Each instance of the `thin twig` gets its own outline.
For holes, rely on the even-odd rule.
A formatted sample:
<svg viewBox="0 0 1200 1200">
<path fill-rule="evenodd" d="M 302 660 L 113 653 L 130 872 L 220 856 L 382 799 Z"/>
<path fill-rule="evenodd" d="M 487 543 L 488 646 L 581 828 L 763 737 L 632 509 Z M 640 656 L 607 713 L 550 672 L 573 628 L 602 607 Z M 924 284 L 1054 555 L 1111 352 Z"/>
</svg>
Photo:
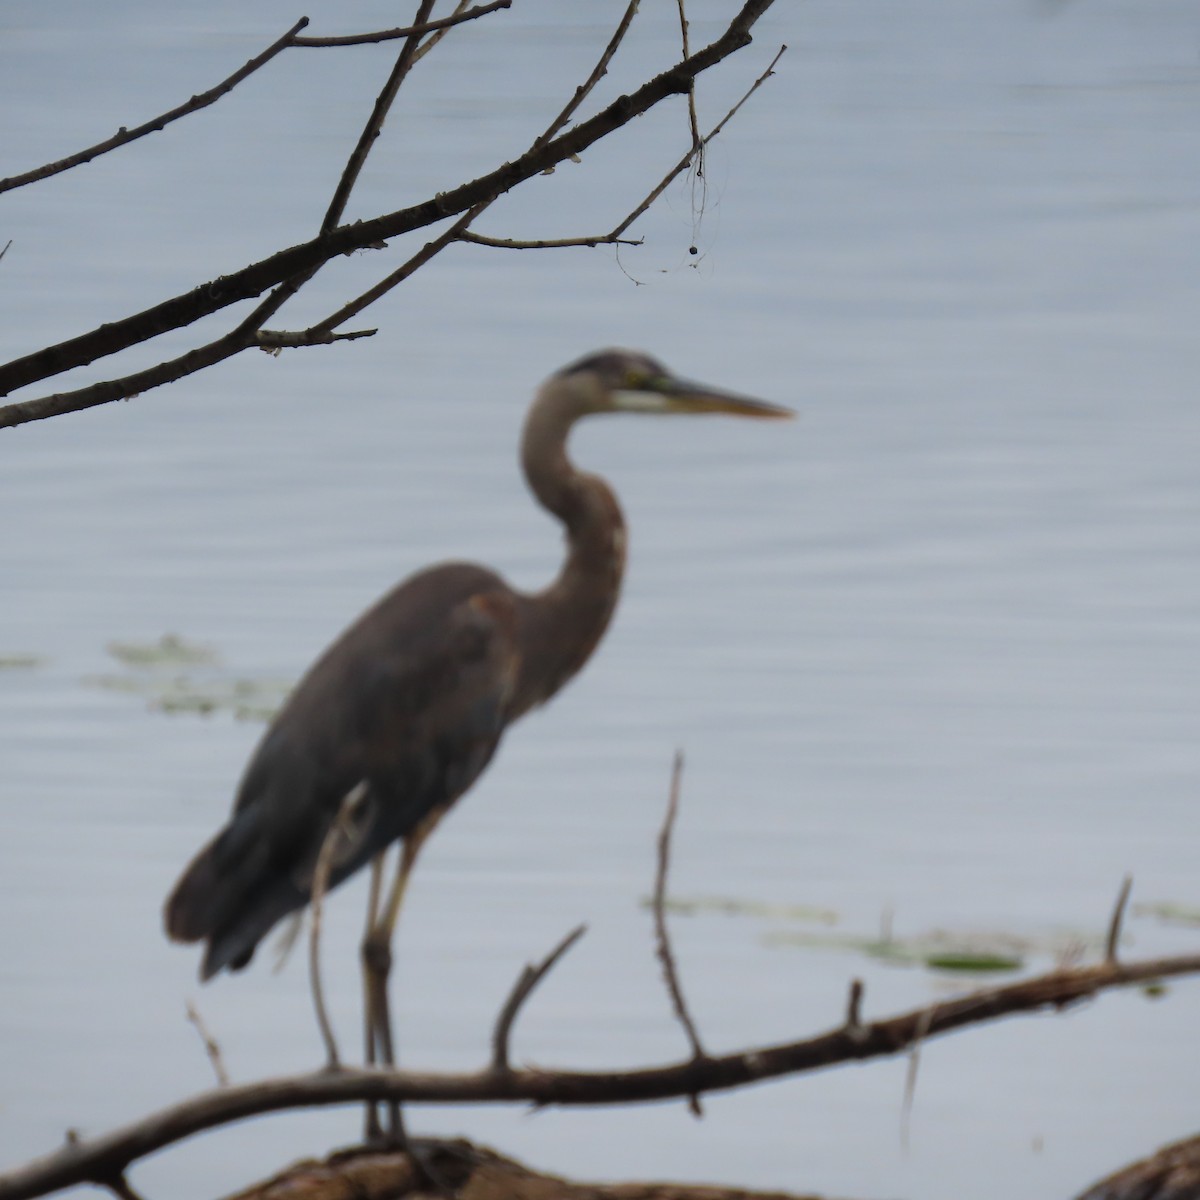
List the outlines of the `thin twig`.
<svg viewBox="0 0 1200 1200">
<path fill-rule="evenodd" d="M 411 26 L 359 34 L 321 37 L 315 36 L 297 37 L 293 44 L 298 47 L 309 48 L 318 48 L 372 44 L 414 35 L 421 36 L 471 21 L 495 11 L 510 8 L 513 0 L 492 0 L 492 2 L 458 12 L 448 17 L 431 20 L 419 27 Z"/>
<path fill-rule="evenodd" d="M 0 180 L 0 193 L 47 178 L 75 167 L 165 127 L 169 123 L 209 106 L 288 47 L 297 43 L 296 34 L 310 23 L 308 17 L 301 17 L 290 30 L 260 54 L 213 88 L 193 96 L 186 102 L 132 129 L 122 127 L 114 136 L 70 156 L 19 175 Z"/>
<path fill-rule="evenodd" d="M 900 1124 L 900 1137 L 902 1149 L 907 1153 L 910 1143 L 910 1133 L 912 1109 L 915 1099 L 915 1090 L 918 1074 L 921 1048 L 927 1037 L 937 1006 L 931 1006 L 922 1013 L 910 1045 L 906 1072 Z"/>
<path fill-rule="evenodd" d="M 695 99 L 695 88 L 694 81 L 687 94 L 689 124 L 693 153 L 702 154 L 703 146 L 699 131 Z M 677 0 L 681 34 L 682 55 L 685 59 L 690 57 L 689 36 L 689 24 L 685 9 L 685 0 Z M 697 172 L 702 174 L 702 163 L 698 163 Z"/>
<path fill-rule="evenodd" d="M 476 203 L 449 228 L 428 242 L 404 263 L 368 289 L 313 326 L 313 330 L 333 329 L 357 314 L 403 282 L 443 250 L 456 242 L 470 240 L 470 225 L 503 193 L 499 192 Z M 608 65 L 624 37 L 641 0 L 632 0 L 589 78 L 577 88 L 571 100 L 540 135 L 535 139 L 526 153 L 533 154 L 549 145 L 554 136 L 566 123 L 606 71 Z"/>
<path fill-rule="evenodd" d="M 341 218 L 353 187 L 407 73 L 429 51 L 456 25 L 466 19 L 466 0 L 460 0 L 451 17 L 419 24 L 421 16 L 432 11 L 433 0 L 422 0 L 417 25 L 407 28 L 407 41 L 348 162 L 322 224 L 322 233 L 328 233 Z M 423 257 L 419 255 L 371 289 L 342 307 L 332 316 L 302 332 L 309 340 L 301 344 L 313 345 L 336 339 L 332 334 L 337 325 L 363 309 L 404 280 L 433 256 L 434 252 Z M 282 282 L 242 323 L 238 330 L 253 334 L 314 276 L 324 263 L 319 264 Z M 370 248 L 386 248 L 386 240 L 370 243 Z M 431 34 L 423 44 L 418 40 L 427 32 Z M 483 15 L 484 10 L 477 10 L 474 15 Z"/>
<path fill-rule="evenodd" d="M 197 1031 L 202 1041 L 205 1051 L 214 1070 L 219 1086 L 229 1086 L 230 1079 L 224 1065 L 221 1050 L 219 1044 L 211 1034 L 194 1004 L 189 1000 L 186 1004 L 186 1014 L 189 1021 Z"/>
<path fill-rule="evenodd" d="M 412 65 L 421 34 L 413 32 L 407 36 L 390 75 L 378 97 L 355 147 L 350 156 L 320 227 L 321 234 L 327 234 L 340 223 L 350 196 L 368 156 L 377 138 L 398 91 Z M 420 0 L 414 24 L 414 30 L 427 25 L 435 0 Z"/>
<path fill-rule="evenodd" d="M 584 82 L 578 87 L 568 102 L 531 146 L 531 151 L 543 148 L 563 128 L 606 73 L 609 65 L 625 37 L 640 4 L 640 0 L 630 0 L 614 32 L 592 71 Z"/>
<path fill-rule="evenodd" d="M 594 247 L 606 244 L 616 244 L 632 246 L 643 245 L 643 239 L 624 239 L 611 234 L 606 234 L 581 237 L 554 239 L 526 240 L 498 238 L 477 234 L 471 231 L 465 231 L 459 235 L 458 240 L 491 248 L 523 250 L 536 249 L 557 249 L 575 247 Z"/>
<path fill-rule="evenodd" d="M 683 761 L 682 751 L 676 751 L 673 763 L 667 810 L 657 842 L 657 862 L 653 900 L 653 910 L 656 939 L 656 953 L 661 965 L 675 1015 L 682 1026 L 691 1048 L 693 1059 L 699 1061 L 707 1057 L 683 996 L 668 932 L 665 913 L 666 882 L 669 868 L 671 836 L 678 808 Z M 702 1112 L 698 1094 L 694 1092 L 689 1096 L 689 1106 L 694 1115 L 701 1116 Z"/>
<path fill-rule="evenodd" d="M 450 31 L 454 23 L 445 25 L 435 31 L 418 46 L 413 59 L 414 64 L 427 55 Z M 448 19 L 460 17 L 466 11 L 469 0 L 457 0 L 453 11 Z"/>
<path fill-rule="evenodd" d="M 351 194 L 401 85 L 416 59 L 421 34 L 417 31 L 425 28 L 435 0 L 421 0 L 415 22 L 402 47 L 388 79 L 376 100 L 371 113 L 347 162 L 321 224 L 318 236 L 325 237 L 336 228 L 343 216 Z M 272 291 L 239 326 L 237 332 L 246 336 L 256 336 L 261 326 L 322 269 L 329 258 L 324 258 L 284 279 Z"/>
<path fill-rule="evenodd" d="M 0 260 L 2 260 L 5 255 L 13 243 L 12 244 L 12 239 L 9 239 L 4 246 L 0 251 Z"/>
<path fill-rule="evenodd" d="M 313 872 L 310 903 L 311 918 L 309 940 L 309 964 L 310 984 L 318 1026 L 326 1049 L 328 1070 L 337 1070 L 340 1065 L 337 1044 L 327 1012 L 319 963 L 322 905 L 327 889 L 335 851 L 340 838 L 349 836 L 349 824 L 354 811 L 367 796 L 368 788 L 365 781 L 361 781 L 342 798 L 336 817 L 323 838 Z"/>
<path fill-rule="evenodd" d="M 399 267 L 362 293 L 309 328 L 312 332 L 331 329 L 352 318 L 404 281 L 463 234 L 477 215 L 489 206 L 492 199 L 479 204 L 458 219 L 454 224 L 427 243 Z"/>
<path fill-rule="evenodd" d="M 510 1070 L 509 1046 L 512 1028 L 519 1010 L 540 982 L 566 953 L 586 932 L 587 924 L 580 924 L 569 932 L 539 964 L 527 964 L 516 981 L 497 1017 L 493 1030 L 491 1070 L 497 1072 L 506 1072 Z"/>
<path fill-rule="evenodd" d="M 644 239 L 627 239 L 622 236 L 637 219 L 647 211 L 673 181 L 691 165 L 695 156 L 694 148 L 683 156 L 634 208 L 608 234 L 591 237 L 539 240 L 500 239 L 467 231 L 457 234 L 458 240 L 491 247 L 509 249 L 534 249 L 579 246 L 591 247 L 603 244 L 626 245 L 641 245 Z M 701 149 L 716 137 L 745 103 L 774 73 L 774 68 L 788 48 L 783 44 L 764 71 L 738 101 L 699 143 Z"/>
<path fill-rule="evenodd" d="M 256 341 L 261 349 L 277 353 L 284 348 L 296 348 L 327 344 L 339 341 L 355 340 L 373 336 L 379 332 L 377 328 L 352 331 L 334 332 L 327 330 L 312 329 L 296 331 L 257 330 Z"/>
<path fill-rule="evenodd" d="M 1116 964 L 1118 957 L 1118 951 L 1124 916 L 1131 891 L 1133 882 L 1132 875 L 1127 874 L 1122 882 L 1110 921 L 1106 942 L 1105 961 L 1111 964 Z"/>
<path fill-rule="evenodd" d="M 616 237 L 624 233 L 638 217 L 644 214 L 673 181 L 691 166 L 695 151 L 689 151 L 660 181 L 614 230 L 611 236 Z M 774 67 L 787 49 L 787 45 L 782 45 L 766 69 L 754 82 L 743 96 L 701 140 L 701 146 L 705 147 L 715 138 L 748 100 L 774 73 Z"/>
<path fill-rule="evenodd" d="M 860 1038 L 863 1034 L 863 1027 L 861 1017 L 861 1005 L 864 992 L 864 983 L 858 978 L 852 980 L 849 989 L 847 1001 L 847 1008 L 844 1028 L 848 1036 Z"/>
</svg>

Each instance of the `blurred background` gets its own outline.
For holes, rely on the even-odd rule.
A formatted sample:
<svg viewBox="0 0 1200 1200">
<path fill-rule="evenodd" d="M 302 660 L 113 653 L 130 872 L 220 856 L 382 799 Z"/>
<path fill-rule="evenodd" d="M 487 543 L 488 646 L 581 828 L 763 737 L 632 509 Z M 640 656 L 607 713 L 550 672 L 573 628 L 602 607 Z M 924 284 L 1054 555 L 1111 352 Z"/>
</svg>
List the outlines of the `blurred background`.
<svg viewBox="0 0 1200 1200">
<path fill-rule="evenodd" d="M 787 42 L 777 74 L 711 148 L 703 179 L 681 180 L 635 228 L 644 247 L 531 253 L 456 247 L 358 320 L 378 337 L 273 357 L 249 354 L 143 397 L 0 435 L 0 1170 L 210 1086 L 213 1075 L 184 1007 L 195 999 L 236 1081 L 314 1068 L 321 1060 L 301 954 L 273 974 L 268 946 L 250 971 L 198 988 L 196 953 L 163 941 L 160 903 L 187 859 L 220 824 L 267 711 L 328 640 L 390 584 L 431 560 L 475 557 L 536 588 L 558 569 L 560 534 L 528 497 L 514 459 L 521 418 L 536 383 L 579 354 L 614 343 L 648 349 L 681 373 L 801 409 L 799 423 L 604 421 L 578 432 L 576 458 L 614 482 L 632 527 L 628 584 L 612 632 L 578 682 L 511 733 L 496 763 L 426 848 L 401 925 L 394 990 L 402 1062 L 421 1069 L 468 1070 L 484 1061 L 492 1018 L 519 969 L 583 919 L 591 930 L 522 1014 L 513 1058 L 545 1065 L 619 1067 L 671 1060 L 687 1050 L 661 986 L 646 909 L 674 749 L 687 755 L 671 889 L 689 907 L 671 918 L 684 987 L 712 1052 L 817 1033 L 841 1021 L 849 979 L 866 980 L 865 1017 L 883 1016 L 982 982 L 928 969 L 934 950 L 998 953 L 1037 971 L 1101 936 L 1123 874 L 1136 877 L 1125 954 L 1196 952 L 1200 701 L 1200 339 L 1200 16 L 1185 0 L 1097 0 L 1045 7 L 1012 0 L 776 4 L 748 48 L 699 81 L 701 126 L 712 126 Z M 924 1049 L 907 1147 L 900 1136 L 905 1061 L 876 1062 L 711 1098 L 702 1124 L 680 1104 L 605 1111 L 415 1108 L 415 1130 L 463 1134 L 574 1177 L 679 1178 L 865 1197 L 1067 1197 L 1110 1168 L 1197 1129 L 1196 983 L 1174 983 L 1159 1000 L 1129 991 L 1060 1016 L 1011 1021 L 942 1039 Z M 396 49 L 290 50 L 214 107 L 94 163 L 0 198 L 0 354 L 5 360 L 138 310 L 312 235 Z M 384 3 L 8 3 L 0 11 L 0 176 L 63 156 L 210 88 L 308 13 L 314 35 L 393 26 L 412 14 Z M 590 70 L 623 6 L 526 0 L 453 33 L 410 76 L 346 216 L 367 217 L 425 199 L 520 153 Z M 687 147 L 686 107 L 670 103 L 495 206 L 476 228 L 493 236 L 560 237 L 607 231 Z M 266 1118 L 187 1143 L 136 1168 L 132 1182 L 150 1196 L 210 1197 L 358 1136 L 359 1111 Z M 331 900 L 324 956 L 333 1018 L 349 1059 L 358 1047 L 361 879 Z M 647 3 L 593 103 L 596 107 L 677 59 L 676 5 Z M 296 329 L 338 307 L 422 242 L 337 262 L 271 324 Z M 191 330 L 51 385 L 57 391 L 170 357 L 197 339 Z M 693 47 L 718 34 L 734 4 L 691 0 Z"/>
</svg>

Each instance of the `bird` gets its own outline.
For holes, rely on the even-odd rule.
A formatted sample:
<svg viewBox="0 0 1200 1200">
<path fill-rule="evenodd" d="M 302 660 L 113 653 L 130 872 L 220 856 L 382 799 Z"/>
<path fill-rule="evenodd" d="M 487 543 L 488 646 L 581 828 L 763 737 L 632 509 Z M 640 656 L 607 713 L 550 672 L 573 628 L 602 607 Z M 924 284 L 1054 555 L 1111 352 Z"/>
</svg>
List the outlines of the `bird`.
<svg viewBox="0 0 1200 1200">
<path fill-rule="evenodd" d="M 644 353 L 611 348 L 588 355 L 550 376 L 537 392 L 524 424 L 520 461 L 532 495 L 565 529 L 566 559 L 557 577 L 540 592 L 520 592 L 487 566 L 451 561 L 422 570 L 395 587 L 347 628 L 311 666 L 264 733 L 243 774 L 228 822 L 188 865 L 165 904 L 165 930 L 172 941 L 204 944 L 201 980 L 246 967 L 260 941 L 276 924 L 309 904 L 319 857 L 326 846 L 330 891 L 370 862 L 372 869 L 367 929 L 362 943 L 367 1063 L 395 1064 L 387 995 L 391 941 L 408 881 L 421 848 L 450 807 L 470 788 L 491 761 L 508 726 L 555 695 L 589 659 L 613 618 L 626 563 L 626 526 L 616 495 L 601 477 L 577 469 L 567 455 L 568 435 L 579 420 L 598 414 L 723 414 L 753 418 L 788 418 L 792 410 L 681 379 Z M 384 852 L 400 841 L 399 867 L 384 899 Z M 399 1106 L 392 1104 L 387 1141 L 406 1144 Z M 372 1105 L 368 1107 L 368 1139 L 380 1140 L 382 1131 Z"/>
</svg>

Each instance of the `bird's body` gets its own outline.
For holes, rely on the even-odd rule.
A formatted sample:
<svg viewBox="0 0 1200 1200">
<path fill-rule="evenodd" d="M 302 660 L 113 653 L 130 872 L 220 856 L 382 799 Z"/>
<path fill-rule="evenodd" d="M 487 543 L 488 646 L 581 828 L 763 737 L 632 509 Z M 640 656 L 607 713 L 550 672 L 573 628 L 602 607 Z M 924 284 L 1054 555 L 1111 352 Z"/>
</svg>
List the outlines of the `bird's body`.
<svg viewBox="0 0 1200 1200">
<path fill-rule="evenodd" d="M 542 592 L 522 594 L 488 568 L 464 563 L 437 565 L 407 579 L 359 618 L 314 664 L 266 732 L 246 770 L 227 827 L 194 858 L 166 904 L 167 933 L 176 940 L 207 942 L 201 977 L 246 965 L 262 937 L 282 918 L 308 903 L 321 849 L 330 843 L 329 887 L 335 886 L 371 860 L 376 868 L 363 956 L 367 978 L 367 1057 L 392 1061 L 385 988 L 391 936 L 409 872 L 424 837 L 488 765 L 508 724 L 554 695 L 584 664 L 605 632 L 616 606 L 624 570 L 626 530 L 617 500 L 604 480 L 576 469 L 565 454 L 569 430 L 581 417 L 604 412 L 682 413 L 719 412 L 758 417 L 789 416 L 786 410 L 677 380 L 644 354 L 605 350 L 553 375 L 540 390 L 526 421 L 521 461 L 534 497 L 564 525 L 568 556 L 557 578 Z M 379 905 L 379 872 L 382 852 L 399 839 L 403 844 L 400 871 L 386 904 Z"/>
<path fill-rule="evenodd" d="M 486 767 L 509 720 L 517 666 L 515 594 L 494 573 L 470 564 L 448 564 L 425 570 L 392 590 L 345 632 L 313 665 L 265 734 L 245 772 L 228 826 L 198 857 L 179 884 L 168 908 L 168 931 L 178 940 L 208 940 L 201 976 L 245 965 L 259 940 L 281 919 L 308 902 L 318 854 L 347 794 L 364 781 L 368 787 L 345 836 L 338 839 L 329 884 L 337 885 L 435 810 L 450 806 Z"/>
</svg>

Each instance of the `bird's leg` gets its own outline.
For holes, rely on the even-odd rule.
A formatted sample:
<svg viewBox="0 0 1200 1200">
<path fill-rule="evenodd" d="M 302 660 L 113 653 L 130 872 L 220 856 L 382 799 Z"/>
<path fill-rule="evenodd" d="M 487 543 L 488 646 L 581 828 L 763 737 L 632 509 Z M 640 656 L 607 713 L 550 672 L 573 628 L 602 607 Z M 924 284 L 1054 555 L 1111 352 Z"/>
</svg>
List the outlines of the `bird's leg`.
<svg viewBox="0 0 1200 1200">
<path fill-rule="evenodd" d="M 365 1062 L 369 1067 L 376 1062 L 376 1038 L 379 989 L 374 964 L 372 935 L 378 920 L 386 854 L 385 850 L 372 859 L 366 926 L 361 947 L 361 958 L 363 971 Z M 364 1142 L 369 1145 L 382 1142 L 382 1130 L 376 1103 L 370 1100 L 366 1106 Z"/>
<path fill-rule="evenodd" d="M 387 981 L 392 961 L 391 944 L 409 878 L 421 847 L 443 814 L 439 810 L 430 814 L 405 837 L 402 845 L 398 870 L 385 906 L 367 935 L 363 951 L 371 994 L 369 1015 L 373 1023 L 375 1043 L 379 1060 L 385 1067 L 395 1067 L 395 1061 L 387 989 Z M 388 1121 L 387 1140 L 393 1145 L 403 1147 L 408 1145 L 399 1102 L 391 1099 L 388 1103 Z"/>
</svg>

